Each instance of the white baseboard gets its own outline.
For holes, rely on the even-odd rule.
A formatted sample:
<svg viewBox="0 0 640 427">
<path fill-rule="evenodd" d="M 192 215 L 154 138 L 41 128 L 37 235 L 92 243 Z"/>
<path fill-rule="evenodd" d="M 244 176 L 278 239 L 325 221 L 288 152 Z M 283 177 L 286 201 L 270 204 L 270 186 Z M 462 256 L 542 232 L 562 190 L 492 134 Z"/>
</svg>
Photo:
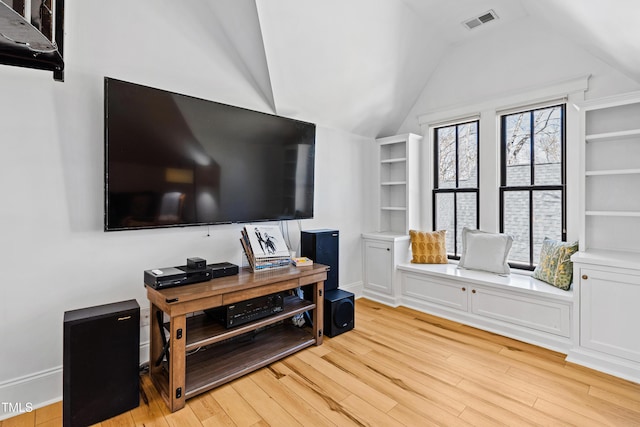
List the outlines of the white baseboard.
<svg viewBox="0 0 640 427">
<path fill-rule="evenodd" d="M 565 354 L 572 348 L 573 344 L 570 338 L 558 336 L 553 334 L 542 332 L 507 322 L 503 322 L 459 310 L 449 308 L 436 304 L 432 304 L 418 299 L 405 296 L 402 300 L 400 305 L 419 311 L 493 333 L 525 342 Z"/>
<path fill-rule="evenodd" d="M 61 401 L 63 393 L 63 366 L 58 366 L 50 369 L 27 375 L 0 383 L 0 421 L 9 418 Z M 140 344 L 140 364 L 146 363 L 149 358 L 149 340 Z"/>
<path fill-rule="evenodd" d="M 363 297 L 376 302 L 396 308 L 401 304 L 398 299 L 394 297 L 374 291 L 368 289 L 363 291 Z"/>
<path fill-rule="evenodd" d="M 6 419 L 56 402 L 62 400 L 62 366 L 27 375 L 4 382 L 0 384 L 0 420 Z"/>
<path fill-rule="evenodd" d="M 140 346 L 139 361 L 140 365 L 149 361 L 149 357 L 150 351 L 149 353 L 150 346 L 150 342 L 148 341 L 144 341 L 146 342 L 141 342 Z"/>
<path fill-rule="evenodd" d="M 570 351 L 566 359 L 569 362 L 574 363 L 615 376 L 640 384 L 640 363 L 616 357 L 581 347 L 577 347 Z"/>
<path fill-rule="evenodd" d="M 364 282 L 360 281 L 359 282 L 355 282 L 350 284 L 344 285 L 339 285 L 339 289 L 350 292 L 354 294 L 354 298 L 359 298 L 363 296 L 363 283 Z"/>
</svg>

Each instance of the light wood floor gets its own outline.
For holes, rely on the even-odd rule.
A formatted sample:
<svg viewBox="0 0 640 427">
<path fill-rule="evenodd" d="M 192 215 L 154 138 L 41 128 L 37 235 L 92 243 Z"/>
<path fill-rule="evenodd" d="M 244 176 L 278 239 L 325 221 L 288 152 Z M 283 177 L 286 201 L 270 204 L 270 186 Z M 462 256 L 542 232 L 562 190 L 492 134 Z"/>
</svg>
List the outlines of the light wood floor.
<svg viewBox="0 0 640 427">
<path fill-rule="evenodd" d="M 465 425 L 482 426 L 565 425 L 588 426 L 640 426 L 640 385 L 565 362 L 564 355 L 404 308 L 393 309 L 361 298 L 356 304 L 356 329 L 333 338 L 327 338 L 322 346 L 309 348 L 270 366 L 188 401 L 184 409 L 171 415 L 146 376 L 142 377 L 143 390 L 148 403 L 141 399 L 141 407 L 99 424 L 101 427 L 122 426 L 317 426 L 422 426 L 433 425 L 450 426 Z M 19 426 L 61 426 L 61 403 L 1 422 L 0 427 Z"/>
</svg>

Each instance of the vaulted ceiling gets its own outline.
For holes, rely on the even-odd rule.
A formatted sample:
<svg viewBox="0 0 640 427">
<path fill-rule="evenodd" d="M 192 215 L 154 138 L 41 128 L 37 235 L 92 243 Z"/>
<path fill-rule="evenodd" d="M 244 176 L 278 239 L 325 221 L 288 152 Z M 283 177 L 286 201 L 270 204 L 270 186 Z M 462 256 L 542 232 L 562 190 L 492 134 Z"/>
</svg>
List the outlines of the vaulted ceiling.
<svg viewBox="0 0 640 427">
<path fill-rule="evenodd" d="M 365 136 L 381 136 L 396 133 L 443 57 L 458 46 L 520 20 L 535 20 L 615 68 L 630 79 L 640 84 L 640 28 L 635 21 L 640 15 L 640 1 L 634 0 L 243 0 L 189 1 L 190 7 L 183 7 L 181 2 L 173 2 L 173 12 L 192 23 L 188 31 L 200 38 L 210 35 L 226 40 L 226 55 L 274 113 L 311 121 Z M 471 31 L 461 23 L 492 9 L 499 18 Z"/>
</svg>

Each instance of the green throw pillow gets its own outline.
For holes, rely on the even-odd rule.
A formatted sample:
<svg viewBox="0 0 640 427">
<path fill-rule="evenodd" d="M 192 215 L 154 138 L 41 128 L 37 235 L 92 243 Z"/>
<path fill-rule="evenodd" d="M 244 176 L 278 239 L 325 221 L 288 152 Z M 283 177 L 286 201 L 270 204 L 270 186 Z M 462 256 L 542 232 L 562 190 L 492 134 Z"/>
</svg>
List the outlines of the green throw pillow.
<svg viewBox="0 0 640 427">
<path fill-rule="evenodd" d="M 572 281 L 573 265 L 570 259 L 573 254 L 578 251 L 578 241 L 570 243 L 545 238 L 542 247 L 539 262 L 533 273 L 533 277 L 564 290 L 569 290 Z"/>
</svg>

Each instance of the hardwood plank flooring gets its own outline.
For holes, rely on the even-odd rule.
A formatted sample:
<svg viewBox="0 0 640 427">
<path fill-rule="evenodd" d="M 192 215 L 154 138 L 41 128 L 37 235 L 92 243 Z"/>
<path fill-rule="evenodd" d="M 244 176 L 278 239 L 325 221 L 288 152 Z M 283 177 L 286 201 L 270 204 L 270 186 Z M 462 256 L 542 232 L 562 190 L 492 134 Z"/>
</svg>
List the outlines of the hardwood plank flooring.
<svg viewBox="0 0 640 427">
<path fill-rule="evenodd" d="M 102 423 L 98 427 L 123 426 L 167 427 L 176 426 L 432 426 L 525 426 L 529 425 L 624 426 L 640 426 L 640 385 L 566 362 L 565 355 L 405 308 L 392 308 L 364 299 L 356 301 L 356 329 L 325 341 L 322 346 L 308 348 L 258 371 L 188 400 L 185 408 L 174 413 L 169 412 L 146 374 L 141 377 L 144 398 L 138 408 Z M 0 422 L 0 427 L 29 426 L 48 427 L 62 425 L 62 407 L 61 402 Z"/>
</svg>

